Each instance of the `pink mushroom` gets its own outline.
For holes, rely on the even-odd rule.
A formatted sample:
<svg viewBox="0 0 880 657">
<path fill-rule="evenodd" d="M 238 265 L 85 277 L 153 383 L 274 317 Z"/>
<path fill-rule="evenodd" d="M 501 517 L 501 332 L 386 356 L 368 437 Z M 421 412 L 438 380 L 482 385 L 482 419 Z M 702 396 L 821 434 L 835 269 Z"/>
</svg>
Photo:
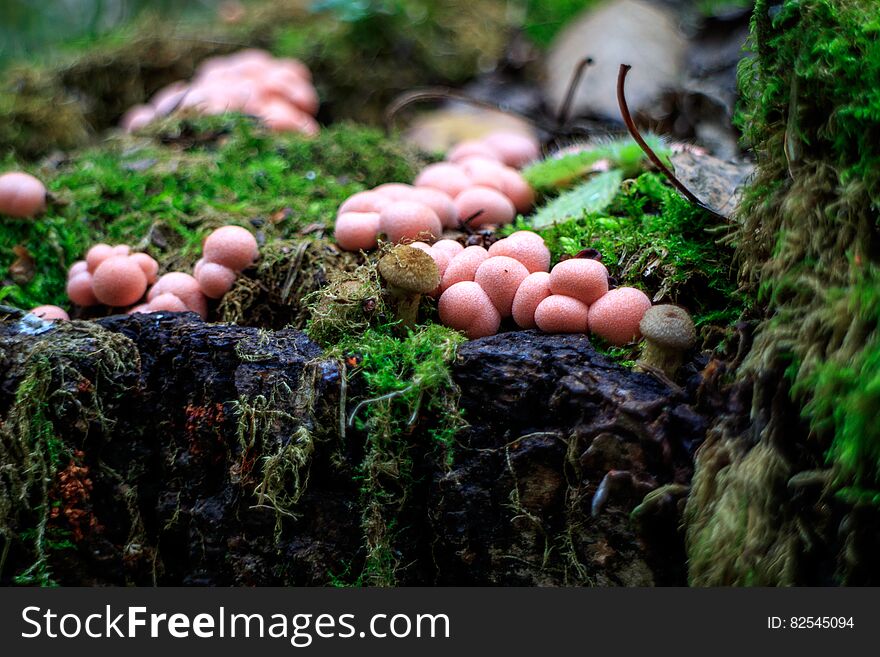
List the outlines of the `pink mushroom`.
<svg viewBox="0 0 880 657">
<path fill-rule="evenodd" d="M 604 265 L 596 260 L 581 258 L 574 258 L 557 263 L 551 272 L 550 287 L 554 295 L 565 295 L 578 299 L 587 305 L 591 305 L 599 298 L 608 292 L 608 272 Z"/>
<path fill-rule="evenodd" d="M 76 275 L 84 272 L 88 272 L 88 265 L 85 260 L 81 260 L 73 263 L 68 272 L 68 280 Z"/>
<path fill-rule="evenodd" d="M 158 275 L 159 265 L 157 261 L 146 253 L 135 253 L 130 256 L 133 261 L 137 263 L 144 273 L 147 279 L 147 284 L 152 284 L 156 282 Z"/>
<path fill-rule="evenodd" d="M 471 181 L 471 186 L 477 186 L 488 187 L 504 193 L 502 180 L 500 172 L 508 168 L 496 159 L 488 159 L 481 157 L 471 157 L 463 160 L 459 163 L 467 174 Z"/>
<path fill-rule="evenodd" d="M 474 282 L 480 285 L 492 301 L 502 318 L 511 317 L 513 300 L 520 285 L 530 273 L 523 264 L 512 258 L 505 256 L 488 257 L 484 262 L 480 264 L 475 273 Z"/>
<path fill-rule="evenodd" d="M 161 294 L 171 293 L 178 297 L 186 306 L 190 310 L 197 313 L 204 319 L 207 315 L 207 301 L 197 280 L 188 274 L 180 272 L 173 272 L 162 275 L 149 291 L 147 297 L 150 302 Z"/>
<path fill-rule="evenodd" d="M 364 191 L 354 194 L 341 204 L 338 210 L 338 214 L 342 214 L 348 212 L 379 212 L 386 206 L 393 202 L 385 195 L 375 191 Z"/>
<path fill-rule="evenodd" d="M 293 105 L 283 101 L 267 101 L 257 114 L 266 126 L 271 130 L 277 132 L 297 132 L 309 136 L 316 136 L 320 131 L 320 127 L 312 116 Z"/>
<path fill-rule="evenodd" d="M 580 300 L 564 295 L 553 294 L 547 297 L 540 302 L 535 310 L 534 321 L 541 330 L 548 333 L 587 333 L 589 326 L 589 307 Z"/>
<path fill-rule="evenodd" d="M 458 216 L 457 209 L 452 198 L 446 193 L 436 189 L 425 187 L 420 188 L 413 188 L 404 195 L 404 200 L 408 200 L 422 203 L 434 210 L 441 222 L 443 228 L 455 228 L 458 224 Z"/>
<path fill-rule="evenodd" d="M 158 295 L 151 301 L 143 306 L 144 310 L 141 312 L 187 312 L 189 309 L 179 297 L 171 293 L 164 293 Z"/>
<path fill-rule="evenodd" d="M 455 198 L 455 203 L 458 210 L 459 220 L 464 221 L 470 218 L 469 226 L 476 227 L 487 224 L 503 224 L 510 223 L 516 215 L 516 211 L 511 201 L 498 190 L 482 186 L 474 186 L 464 191 Z"/>
<path fill-rule="evenodd" d="M 477 157 L 493 160 L 500 161 L 501 157 L 497 151 L 482 140 L 466 140 L 459 143 L 447 152 L 446 160 L 455 163 L 459 163 L 468 158 Z"/>
<path fill-rule="evenodd" d="M 460 243 L 451 239 L 441 239 L 434 243 L 433 248 L 448 253 L 451 259 L 453 258 L 464 250 L 464 246 Z"/>
<path fill-rule="evenodd" d="M 444 192 L 454 199 L 458 195 L 472 185 L 471 180 L 462 167 L 452 163 L 442 162 L 426 166 L 413 182 L 416 187 L 427 187 L 437 189 Z"/>
<path fill-rule="evenodd" d="M 539 272 L 548 272 L 550 263 L 551 255 L 543 240 L 539 235 L 526 231 L 519 231 L 507 237 L 496 242 L 490 246 L 489 251 L 490 256 L 506 256 L 514 258 L 523 264 L 530 273 Z"/>
<path fill-rule="evenodd" d="M 199 270 L 195 277 L 199 284 L 201 289 L 205 296 L 214 299 L 218 299 L 224 296 L 232 287 L 237 277 L 236 272 L 218 263 L 206 262 Z"/>
<path fill-rule="evenodd" d="M 497 333 L 501 320 L 500 315 L 489 297 L 479 284 L 471 281 L 463 281 L 454 284 L 444 291 L 439 299 L 438 306 L 439 315 L 442 323 L 451 328 L 462 331 L 471 339 L 492 335 Z"/>
<path fill-rule="evenodd" d="M 530 162 L 537 159 L 540 155 L 540 146 L 537 140 L 521 134 L 505 132 L 496 132 L 482 139 L 482 143 L 496 152 L 501 160 L 510 167 L 521 168 Z"/>
<path fill-rule="evenodd" d="M 53 305 L 41 305 L 30 310 L 29 313 L 47 321 L 64 320 L 70 320 L 68 313 L 60 307 Z"/>
<path fill-rule="evenodd" d="M 17 218 L 25 218 L 32 217 L 46 209 L 46 189 L 42 182 L 33 176 L 23 172 L 8 172 L 0 176 L 0 215 L 5 215 Z"/>
<path fill-rule="evenodd" d="M 147 287 L 147 278 L 138 263 L 126 255 L 115 255 L 103 261 L 95 270 L 92 279 L 92 286 L 96 299 L 103 304 L 113 307 L 122 307 L 132 305 L 142 297 Z"/>
<path fill-rule="evenodd" d="M 334 236 L 339 247 L 347 251 L 368 250 L 375 248 L 378 242 L 377 238 L 380 228 L 380 214 L 376 212 L 344 212 L 337 216 L 334 231 Z"/>
<path fill-rule="evenodd" d="M 376 187 L 371 191 L 380 194 L 393 201 L 409 200 L 411 193 L 414 189 L 413 186 L 403 183 L 385 183 Z"/>
<path fill-rule="evenodd" d="M 478 268 L 489 256 L 488 251 L 482 247 L 474 245 L 466 248 L 452 258 L 441 281 L 441 289 L 444 291 L 456 283 L 466 281 L 473 281 Z"/>
<path fill-rule="evenodd" d="M 230 225 L 219 228 L 214 231 L 206 238 L 203 249 L 204 259 L 208 262 L 213 262 L 221 264 L 235 271 L 241 271 L 252 265 L 258 256 L 258 248 L 256 239 L 249 231 L 242 227 Z"/>
<path fill-rule="evenodd" d="M 71 301 L 77 305 L 85 307 L 97 305 L 99 302 L 95 296 L 93 288 L 93 281 L 92 274 L 86 271 L 78 273 L 70 277 L 66 286 L 66 292 Z"/>
<path fill-rule="evenodd" d="M 535 313 L 538 305 L 552 294 L 549 287 L 550 276 L 548 272 L 539 271 L 529 274 L 522 282 L 517 290 L 512 306 L 512 316 L 517 325 L 524 329 L 536 328 Z"/>
<path fill-rule="evenodd" d="M 136 105 L 128 110 L 122 117 L 120 121 L 120 126 L 126 133 L 133 133 L 139 131 L 155 119 L 157 115 L 156 110 L 152 105 Z"/>
<path fill-rule="evenodd" d="M 589 312 L 589 321 L 592 332 L 615 346 L 621 346 L 637 339 L 641 336 L 639 324 L 647 311 L 652 305 L 650 299 L 640 290 L 630 287 L 620 287 L 609 291 L 591 306 Z"/>
<path fill-rule="evenodd" d="M 189 89 L 189 85 L 181 80 L 170 84 L 160 90 L 151 98 L 150 103 L 153 107 L 157 116 L 166 116 L 176 109 Z"/>
<path fill-rule="evenodd" d="M 380 213 L 380 231 L 385 234 L 390 242 L 399 243 L 406 239 L 415 240 L 423 237 L 438 238 L 442 233 L 442 225 L 436 213 L 427 205 L 412 201 L 396 201 L 384 208 Z"/>
<path fill-rule="evenodd" d="M 112 246 L 102 243 L 90 247 L 86 255 L 87 268 L 90 273 L 94 273 L 97 267 L 105 260 L 114 255 L 114 251 Z"/>
<path fill-rule="evenodd" d="M 438 249 L 431 247 L 428 252 L 434 260 L 437 265 L 441 278 L 445 273 L 452 258 L 449 253 L 441 249 Z M 440 288 L 438 284 L 438 292 Z"/>
<path fill-rule="evenodd" d="M 516 208 L 517 212 L 524 213 L 528 212 L 534 205 L 535 201 L 535 192 L 519 172 L 509 168 L 505 168 L 499 172 L 501 191 L 509 198 Z"/>
</svg>

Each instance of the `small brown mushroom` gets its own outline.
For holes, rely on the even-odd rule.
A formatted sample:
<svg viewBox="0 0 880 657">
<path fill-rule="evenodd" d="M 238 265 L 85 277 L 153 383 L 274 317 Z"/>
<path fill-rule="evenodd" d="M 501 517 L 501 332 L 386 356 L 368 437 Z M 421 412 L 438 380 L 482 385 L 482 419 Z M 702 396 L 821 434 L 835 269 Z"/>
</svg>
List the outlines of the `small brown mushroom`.
<svg viewBox="0 0 880 657">
<path fill-rule="evenodd" d="M 666 304 L 651 307 L 644 315 L 639 325 L 641 332 L 645 339 L 637 366 L 645 368 L 654 368 L 662 371 L 672 380 L 682 362 L 683 353 L 693 347 L 696 341 L 696 332 L 692 319 L 684 309 L 673 305 Z"/>
<path fill-rule="evenodd" d="M 398 245 L 381 258 L 378 264 L 379 273 L 386 282 L 388 291 L 396 302 L 397 318 L 405 328 L 411 327 L 415 324 L 422 295 L 433 292 L 438 286 L 440 281 L 439 269 L 433 258 L 426 252 L 408 245 Z"/>
</svg>

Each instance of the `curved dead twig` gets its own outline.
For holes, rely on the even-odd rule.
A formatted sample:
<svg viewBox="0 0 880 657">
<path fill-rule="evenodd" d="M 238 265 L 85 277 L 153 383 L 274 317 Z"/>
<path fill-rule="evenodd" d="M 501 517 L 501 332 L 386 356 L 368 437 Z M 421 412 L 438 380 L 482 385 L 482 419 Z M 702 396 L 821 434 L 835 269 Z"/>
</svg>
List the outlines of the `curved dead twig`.
<svg viewBox="0 0 880 657">
<path fill-rule="evenodd" d="M 679 180 L 647 143 L 641 135 L 630 113 L 625 96 L 625 79 L 632 66 L 621 63 L 618 76 L 617 91 L 618 102 L 623 120 L 630 134 L 651 161 L 680 193 L 692 203 L 722 220 L 728 221 L 728 217 L 718 212 L 704 203 Z"/>
</svg>

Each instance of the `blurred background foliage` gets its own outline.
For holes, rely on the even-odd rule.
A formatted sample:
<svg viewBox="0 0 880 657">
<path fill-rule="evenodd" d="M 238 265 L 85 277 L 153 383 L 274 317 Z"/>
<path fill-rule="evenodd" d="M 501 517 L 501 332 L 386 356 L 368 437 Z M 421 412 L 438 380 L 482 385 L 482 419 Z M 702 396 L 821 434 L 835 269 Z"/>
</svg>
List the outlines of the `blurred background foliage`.
<svg viewBox="0 0 880 657">
<path fill-rule="evenodd" d="M 70 43 L 94 40 L 114 28 L 131 22 L 147 13 L 174 19 L 184 19 L 213 13 L 223 4 L 224 0 L 1 0 L 0 5 L 0 67 L 14 60 L 39 58 Z"/>
<path fill-rule="evenodd" d="M 223 7 L 231 8 L 237 4 L 254 4 L 254 0 L 38 0 L 1 0 L 0 5 L 0 68 L 16 60 L 42 59 L 72 44 L 85 45 L 117 27 L 129 24 L 150 15 L 169 20 L 193 20 L 213 18 Z M 522 22 L 528 35 L 540 46 L 546 46 L 558 31 L 571 17 L 600 0 L 499 0 L 499 4 L 505 4 L 513 22 Z M 316 12 L 334 12 L 341 21 L 356 22 L 378 15 L 412 14 L 410 5 L 421 5 L 425 3 L 403 0 L 313 0 L 310 7 Z"/>
</svg>

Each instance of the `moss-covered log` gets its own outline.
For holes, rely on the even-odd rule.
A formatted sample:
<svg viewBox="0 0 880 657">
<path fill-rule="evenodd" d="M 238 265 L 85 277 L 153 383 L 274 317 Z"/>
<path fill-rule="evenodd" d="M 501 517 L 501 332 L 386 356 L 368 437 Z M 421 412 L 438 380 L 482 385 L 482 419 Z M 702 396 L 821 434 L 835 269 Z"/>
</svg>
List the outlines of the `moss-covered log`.
<svg viewBox="0 0 880 657">
<path fill-rule="evenodd" d="M 684 560 L 678 508 L 690 476 L 692 451 L 702 438 L 707 420 L 696 409 L 696 370 L 690 365 L 693 383 L 681 390 L 620 367 L 595 352 L 584 336 L 546 336 L 529 330 L 470 342 L 461 346 L 448 374 L 458 391 L 465 425 L 442 450 L 436 436 L 456 418 L 431 412 L 431 399 L 425 399 L 410 428 L 392 436 L 393 443 L 376 442 L 375 421 L 361 429 L 346 420 L 364 411 L 365 384 L 356 371 L 357 354 L 341 360 L 328 357 L 302 333 L 203 323 L 192 315 L 138 315 L 50 325 L 7 309 L 0 327 L 0 414 L 4 469 L 0 471 L 2 583 L 290 585 L 348 584 L 380 581 L 370 524 L 353 520 L 380 512 L 395 584 L 640 584 L 684 582 Z M 388 497 L 394 486 L 403 486 L 401 495 Z"/>
<path fill-rule="evenodd" d="M 880 200 L 880 44 L 876 35 L 880 11 L 873 0 L 787 0 L 781 3 L 760 0 L 754 12 L 751 46 L 756 55 L 742 64 L 739 75 L 744 95 L 742 126 L 757 155 L 758 173 L 739 210 L 743 225 L 737 244 L 742 283 L 757 299 L 761 312 L 752 348 L 739 370 L 735 396 L 752 400 L 748 416 L 728 412 L 718 420 L 698 456 L 694 490 L 687 505 L 688 543 L 692 583 L 704 585 L 738 584 L 877 583 L 880 579 L 876 556 L 880 543 L 880 450 L 878 374 L 880 347 L 880 288 L 878 284 L 878 207 Z"/>
</svg>

